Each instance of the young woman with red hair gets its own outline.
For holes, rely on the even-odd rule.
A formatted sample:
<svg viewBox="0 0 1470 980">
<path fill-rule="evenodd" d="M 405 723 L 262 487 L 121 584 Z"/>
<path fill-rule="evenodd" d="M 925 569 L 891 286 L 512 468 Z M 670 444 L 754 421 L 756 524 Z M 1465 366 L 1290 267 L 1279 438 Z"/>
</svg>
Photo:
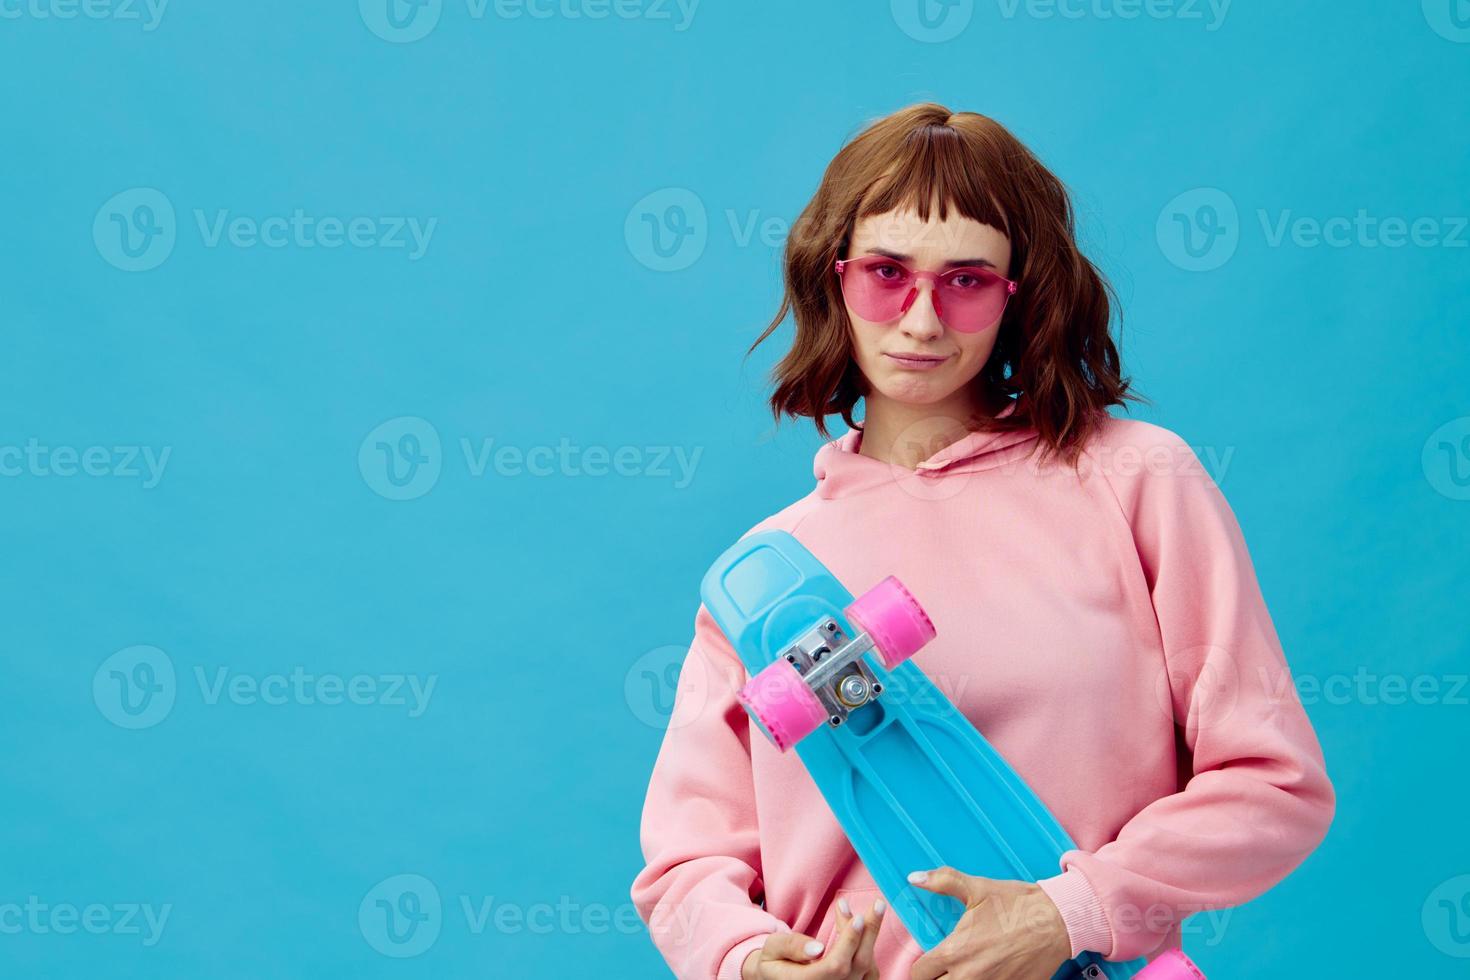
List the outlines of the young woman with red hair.
<svg viewBox="0 0 1470 980">
<path fill-rule="evenodd" d="M 739 659 L 701 606 L 670 725 L 651 776 L 641 824 L 645 865 L 631 894 L 676 976 L 690 978 L 1045 978 L 1086 949 L 1123 961 L 1177 947 L 1186 915 L 1240 904 L 1279 882 L 1322 841 L 1335 804 L 1318 741 L 1297 697 L 1234 514 L 1187 444 L 1169 429 L 1108 415 L 1131 396 L 1109 328 L 1111 290 L 1075 242 L 1073 211 L 1063 184 L 997 121 L 922 103 L 876 121 L 838 152 L 786 243 L 784 302 L 759 345 L 792 313 L 795 343 L 775 368 L 774 413 L 816 422 L 840 415 L 850 430 L 817 452 L 813 492 L 753 527 L 793 533 L 856 592 L 893 573 L 921 597 L 938 630 L 920 665 L 1034 789 L 1077 843 L 1041 882 L 991 881 L 958 868 L 914 869 L 921 885 L 959 898 L 968 908 L 954 933 L 926 954 L 893 917 L 794 753 L 781 754 L 752 728 L 733 693 L 745 678 Z"/>
</svg>

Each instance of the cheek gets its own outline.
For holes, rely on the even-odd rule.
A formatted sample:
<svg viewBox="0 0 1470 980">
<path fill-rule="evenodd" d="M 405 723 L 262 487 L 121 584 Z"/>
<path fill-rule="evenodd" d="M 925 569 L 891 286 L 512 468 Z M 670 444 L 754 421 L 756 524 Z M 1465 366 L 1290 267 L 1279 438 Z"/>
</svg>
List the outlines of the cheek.
<svg viewBox="0 0 1470 980">
<path fill-rule="evenodd" d="M 881 340 L 885 327 L 869 323 L 850 316 L 850 334 L 855 355 L 860 365 L 874 364 L 879 356 Z"/>
<path fill-rule="evenodd" d="M 998 335 L 998 327 L 973 334 L 956 334 L 957 341 L 961 354 L 961 360 L 968 370 L 978 371 L 988 359 L 995 346 Z"/>
</svg>

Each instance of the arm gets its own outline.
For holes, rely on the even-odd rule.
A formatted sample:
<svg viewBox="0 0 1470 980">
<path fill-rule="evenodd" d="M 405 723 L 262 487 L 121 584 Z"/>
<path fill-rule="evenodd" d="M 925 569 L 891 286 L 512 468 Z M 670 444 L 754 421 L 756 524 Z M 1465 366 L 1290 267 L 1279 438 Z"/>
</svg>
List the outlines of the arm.
<svg viewBox="0 0 1470 980">
<path fill-rule="evenodd" d="M 1163 473 L 1146 470 L 1127 480 L 1106 474 L 1131 526 L 1156 613 L 1163 649 L 1159 692 L 1166 692 L 1192 760 L 1192 774 L 1181 791 L 1153 802 L 1126 823 L 1111 842 L 1091 853 L 1073 849 L 1062 856 L 1063 874 L 1040 883 L 1061 911 L 1076 953 L 1091 948 L 1117 961 L 1152 953 L 1173 926 L 1193 911 L 1234 906 L 1261 894 L 1296 868 L 1324 837 L 1336 806 L 1319 743 L 1299 700 L 1236 520 L 1223 496 L 1185 443 L 1172 433 L 1150 426 L 1148 439 L 1174 461 Z"/>
<path fill-rule="evenodd" d="M 734 696 L 745 675 L 737 657 L 703 605 L 695 620 L 695 637 L 680 673 L 674 709 L 650 780 L 642 816 L 641 841 L 646 864 L 632 883 L 631 896 L 654 941 L 675 975 L 683 980 L 739 980 L 743 960 L 772 934 L 790 929 L 754 902 L 760 891 L 760 855 L 746 715 Z"/>
</svg>

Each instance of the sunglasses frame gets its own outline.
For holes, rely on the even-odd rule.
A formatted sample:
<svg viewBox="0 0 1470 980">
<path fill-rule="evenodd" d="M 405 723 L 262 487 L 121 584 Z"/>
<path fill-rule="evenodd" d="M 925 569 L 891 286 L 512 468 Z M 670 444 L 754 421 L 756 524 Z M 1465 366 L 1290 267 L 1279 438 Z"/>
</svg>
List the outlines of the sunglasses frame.
<svg viewBox="0 0 1470 980">
<path fill-rule="evenodd" d="M 992 324 L 969 330 L 947 323 L 937 290 L 941 280 L 962 273 L 999 281 L 1006 285 L 1006 296 L 997 315 L 997 322 L 1002 316 L 1011 296 L 1015 295 L 1019 288 L 1018 284 L 988 268 L 977 266 L 963 266 L 941 271 L 914 269 L 899 260 L 883 255 L 869 255 L 853 259 L 836 259 L 834 269 L 839 278 L 840 288 L 845 292 L 844 270 L 848 266 L 867 266 L 883 263 L 894 265 L 904 270 L 913 280 L 910 290 L 898 312 L 892 319 L 896 319 L 904 315 L 917 297 L 919 280 L 929 280 L 936 314 L 946 327 L 965 333 L 976 333 L 988 328 Z"/>
</svg>

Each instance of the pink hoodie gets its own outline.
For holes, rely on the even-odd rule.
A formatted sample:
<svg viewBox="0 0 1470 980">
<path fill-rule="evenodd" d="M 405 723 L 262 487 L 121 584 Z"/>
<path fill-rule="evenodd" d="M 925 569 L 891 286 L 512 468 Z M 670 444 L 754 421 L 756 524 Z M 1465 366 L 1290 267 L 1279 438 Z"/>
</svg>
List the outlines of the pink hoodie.
<svg viewBox="0 0 1470 980">
<path fill-rule="evenodd" d="M 1262 893 L 1293 870 L 1324 837 L 1336 805 L 1318 741 L 1301 706 L 1233 512 L 1190 448 L 1169 430 L 1134 420 L 1109 419 L 1084 452 L 1080 475 L 1063 464 L 1035 464 L 1036 432 L 971 433 L 909 471 L 858 454 L 859 430 L 823 446 L 815 456 L 815 491 L 751 530 L 789 530 L 857 594 L 893 573 L 920 599 L 939 633 L 915 658 L 917 663 L 1032 786 L 1078 844 L 1041 885 L 1061 910 L 1076 954 L 1088 949 L 1122 961 L 1180 945 L 1180 920 L 1194 912 L 1237 905 Z M 793 751 L 782 755 L 752 726 L 733 694 L 747 676 L 733 650 L 701 604 L 670 723 L 651 775 L 640 830 L 646 865 L 632 884 L 631 896 L 676 977 L 736 980 L 744 958 L 774 932 L 790 929 L 829 941 L 838 897 L 864 913 L 879 893 Z M 922 951 L 892 913 L 885 915 L 874 952 L 881 977 L 902 980 Z"/>
</svg>

